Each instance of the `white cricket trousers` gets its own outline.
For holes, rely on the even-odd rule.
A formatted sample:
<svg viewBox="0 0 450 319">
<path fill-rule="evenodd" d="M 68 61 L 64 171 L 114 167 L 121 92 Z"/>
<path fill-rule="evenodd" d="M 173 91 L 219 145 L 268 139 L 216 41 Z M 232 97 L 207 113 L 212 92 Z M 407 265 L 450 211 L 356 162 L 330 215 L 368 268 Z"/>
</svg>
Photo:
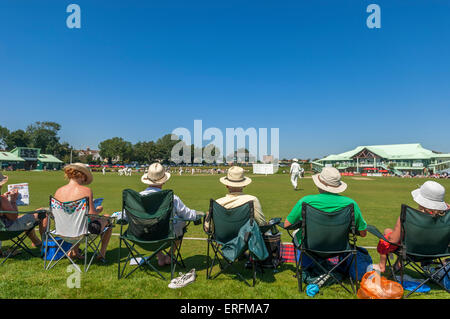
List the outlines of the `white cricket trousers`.
<svg viewBox="0 0 450 319">
<path fill-rule="evenodd" d="M 291 174 L 291 183 L 294 188 L 297 188 L 297 182 L 300 174 L 298 173 L 295 173 Z"/>
</svg>

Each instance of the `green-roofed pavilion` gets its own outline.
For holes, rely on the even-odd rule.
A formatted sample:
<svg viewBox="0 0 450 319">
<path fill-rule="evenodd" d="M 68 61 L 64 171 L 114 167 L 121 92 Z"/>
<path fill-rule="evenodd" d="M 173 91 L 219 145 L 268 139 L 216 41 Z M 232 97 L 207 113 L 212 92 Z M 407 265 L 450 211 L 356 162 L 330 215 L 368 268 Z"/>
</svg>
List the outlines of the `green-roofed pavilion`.
<svg viewBox="0 0 450 319">
<path fill-rule="evenodd" d="M 430 172 L 434 173 L 450 167 L 450 153 L 439 153 L 423 148 L 420 144 L 417 143 L 413 144 L 374 145 L 368 146 L 359 146 L 352 150 L 339 154 L 333 154 L 328 156 L 313 163 L 313 166 L 316 171 L 320 171 L 322 167 L 329 166 L 333 166 L 344 172 L 358 172 L 383 171 L 389 171 L 398 174 L 410 173 L 413 174 L 421 174 Z"/>
</svg>

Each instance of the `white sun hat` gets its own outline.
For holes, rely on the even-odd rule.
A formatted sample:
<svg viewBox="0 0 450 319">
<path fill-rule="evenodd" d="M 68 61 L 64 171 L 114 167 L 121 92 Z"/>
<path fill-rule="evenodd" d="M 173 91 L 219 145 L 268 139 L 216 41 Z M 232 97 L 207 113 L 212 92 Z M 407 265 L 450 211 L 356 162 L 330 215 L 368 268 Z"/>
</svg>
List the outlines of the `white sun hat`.
<svg viewBox="0 0 450 319">
<path fill-rule="evenodd" d="M 225 185 L 233 187 L 244 187 L 250 184 L 253 181 L 249 178 L 244 176 L 244 169 L 240 167 L 236 166 L 234 166 L 229 169 L 228 168 L 227 176 L 225 177 L 220 178 L 220 182 Z"/>
<path fill-rule="evenodd" d="M 448 207 L 444 200 L 445 196 L 445 188 L 440 184 L 434 181 L 427 181 L 419 188 L 411 192 L 414 201 L 420 205 L 428 209 L 435 210 L 441 210 L 443 211 L 448 209 Z"/>
<path fill-rule="evenodd" d="M 166 172 L 164 166 L 163 166 L 159 163 L 152 163 L 148 169 L 148 172 L 141 177 L 141 182 L 148 185 L 152 186 L 157 185 L 161 185 L 168 181 L 171 175 L 170 173 Z"/>
<path fill-rule="evenodd" d="M 327 192 L 332 193 L 340 193 L 346 190 L 347 184 L 341 181 L 341 175 L 337 169 L 333 167 L 324 167 L 320 173 L 312 176 L 313 181 L 317 187 Z"/>
<path fill-rule="evenodd" d="M 292 161 L 294 162 L 298 162 L 298 159 L 297 158 L 293 158 Z"/>
</svg>

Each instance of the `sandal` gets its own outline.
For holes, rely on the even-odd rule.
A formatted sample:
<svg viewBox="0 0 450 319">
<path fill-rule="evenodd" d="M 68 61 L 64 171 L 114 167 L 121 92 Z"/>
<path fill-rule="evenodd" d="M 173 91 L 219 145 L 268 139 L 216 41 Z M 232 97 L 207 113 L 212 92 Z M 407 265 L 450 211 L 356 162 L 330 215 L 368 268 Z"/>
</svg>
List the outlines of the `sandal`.
<svg viewBox="0 0 450 319">
<path fill-rule="evenodd" d="M 104 257 L 100 255 L 99 254 L 96 258 L 96 261 L 102 263 L 102 264 L 106 264 L 108 263 L 105 257 Z"/>
</svg>

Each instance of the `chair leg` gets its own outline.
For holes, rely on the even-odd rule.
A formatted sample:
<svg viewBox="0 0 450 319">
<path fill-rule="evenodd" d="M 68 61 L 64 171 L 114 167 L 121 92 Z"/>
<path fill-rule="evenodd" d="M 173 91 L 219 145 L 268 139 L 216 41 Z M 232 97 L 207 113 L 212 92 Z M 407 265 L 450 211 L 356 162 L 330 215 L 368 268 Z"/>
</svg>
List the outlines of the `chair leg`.
<svg viewBox="0 0 450 319">
<path fill-rule="evenodd" d="M 210 260 L 209 247 L 210 243 L 209 242 L 209 238 L 207 242 L 207 246 L 206 263 L 206 279 L 209 279 L 209 272 Z"/>
<path fill-rule="evenodd" d="M 48 232 L 46 232 L 45 235 L 45 240 L 44 257 L 44 271 L 46 268 L 47 263 L 47 259 L 48 243 Z"/>
<path fill-rule="evenodd" d="M 255 262 L 255 258 L 252 258 L 252 263 L 253 279 L 253 287 L 255 286 L 256 282 L 256 275 Z"/>
<path fill-rule="evenodd" d="M 358 257 L 357 259 L 357 253 L 354 254 L 355 262 L 355 275 L 356 273 L 355 280 L 355 286 L 354 293 L 356 294 L 358 289 L 359 283 L 358 268 L 357 261 Z"/>
<path fill-rule="evenodd" d="M 301 251 L 300 255 L 299 260 L 298 262 L 296 257 L 297 269 L 297 273 L 298 287 L 300 292 L 302 292 L 303 291 L 302 282 L 303 264 L 302 266 L 303 253 Z"/>
<path fill-rule="evenodd" d="M 121 251 L 121 247 L 122 239 L 120 235 L 119 238 L 119 242 L 118 259 L 118 280 L 122 279 L 121 278 L 120 267 L 121 257 L 120 255 Z"/>
<path fill-rule="evenodd" d="M 172 241 L 171 257 L 171 262 L 170 267 L 171 265 L 171 281 L 174 277 L 174 273 L 176 265 L 176 261 L 174 264 L 174 250 L 176 245 L 174 241 Z M 181 242 L 180 245 L 181 247 Z"/>
</svg>

